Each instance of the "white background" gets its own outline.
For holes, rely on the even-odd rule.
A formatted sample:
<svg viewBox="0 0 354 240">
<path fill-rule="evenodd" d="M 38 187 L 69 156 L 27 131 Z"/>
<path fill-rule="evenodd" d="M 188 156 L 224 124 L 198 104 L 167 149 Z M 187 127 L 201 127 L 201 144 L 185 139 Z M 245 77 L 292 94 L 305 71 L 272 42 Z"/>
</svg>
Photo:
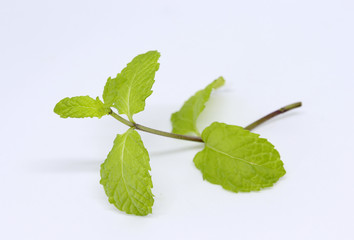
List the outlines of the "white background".
<svg viewBox="0 0 354 240">
<path fill-rule="evenodd" d="M 2 1 L 0 3 L 0 105 L 1 109 L 0 130 L 0 239 L 289 239 L 353 239 L 354 213 L 353 95 L 354 85 L 354 2 L 350 0 L 258 1 L 127 1 L 37 1 Z M 110 117 L 99 119 L 61 119 L 52 112 L 56 102 L 65 97 L 81 95 L 100 96 L 107 77 L 116 75 L 135 55 L 154 49 L 161 51 L 160 69 L 156 76 L 153 95 L 148 99 L 145 111 L 135 116 L 137 122 L 170 132 L 170 114 L 177 110 L 187 98 L 220 75 L 226 78 L 226 86 L 214 93 L 199 121 L 200 130 L 215 120 L 243 126 L 284 105 L 302 100 L 303 107 L 272 120 L 255 130 L 274 144 L 281 154 L 287 173 L 274 187 L 259 192 L 235 194 L 202 180 L 201 174 L 194 166 L 192 160 L 196 152 L 202 148 L 201 144 L 170 139 L 142 133 L 142 137 L 150 154 L 155 198 L 153 213 L 146 217 L 131 216 L 119 211 L 109 204 L 99 180 L 99 169 L 111 147 L 116 134 L 125 132 L 126 127 Z"/>
</svg>

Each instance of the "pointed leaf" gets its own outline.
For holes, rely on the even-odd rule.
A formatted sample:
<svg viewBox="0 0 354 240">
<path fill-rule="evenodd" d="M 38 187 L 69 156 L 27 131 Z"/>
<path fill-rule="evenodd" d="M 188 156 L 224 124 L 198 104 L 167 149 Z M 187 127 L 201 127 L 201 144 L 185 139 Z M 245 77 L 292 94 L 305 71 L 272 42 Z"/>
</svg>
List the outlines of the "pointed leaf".
<svg viewBox="0 0 354 240">
<path fill-rule="evenodd" d="M 193 96 L 187 100 L 179 111 L 172 114 L 171 119 L 173 129 L 172 132 L 179 134 L 186 134 L 193 133 L 197 135 L 200 135 L 196 125 L 198 117 L 205 107 L 205 104 L 209 99 L 212 90 L 218 88 L 223 85 L 225 81 L 223 77 L 220 77 L 214 81 L 205 88 L 199 91 Z"/>
<path fill-rule="evenodd" d="M 279 155 L 278 151 L 274 149 L 273 145 L 265 139 L 261 138 L 256 134 L 237 126 L 229 125 L 222 123 L 214 122 L 202 132 L 202 138 L 205 143 L 205 148 L 195 156 L 194 161 L 197 168 L 201 170 L 204 179 L 212 183 L 220 185 L 224 188 L 236 192 L 243 192 L 256 191 L 262 188 L 272 186 L 281 177 L 286 173 Z"/>
<path fill-rule="evenodd" d="M 152 206 L 154 202 L 153 195 L 151 191 L 152 185 L 151 177 L 149 173 L 150 168 L 149 161 L 149 156 L 147 151 L 144 146 L 139 134 L 131 127 L 128 131 L 121 135 L 118 135 L 114 141 L 114 145 L 107 158 L 101 166 L 101 180 L 100 182 L 104 187 L 106 194 L 109 198 L 109 202 L 115 205 L 119 209 L 129 214 L 142 215 L 146 215 L 152 212 Z"/>
<path fill-rule="evenodd" d="M 145 106 L 145 99 L 152 94 L 152 90 L 151 89 L 154 82 L 155 73 L 159 68 L 159 63 L 157 62 L 160 56 L 160 53 L 156 51 L 151 51 L 137 56 L 123 69 L 121 73 L 117 75 L 117 97 L 114 105 L 118 110 L 120 114 L 126 114 L 130 120 L 132 120 L 132 116 L 137 113 L 144 110 Z"/>
<path fill-rule="evenodd" d="M 109 109 L 105 108 L 102 102 L 98 97 L 94 99 L 88 96 L 77 96 L 79 97 L 65 98 L 57 103 L 54 109 L 54 112 L 59 115 L 63 118 L 75 118 L 96 117 L 100 118 L 105 115 L 109 113 Z"/>
</svg>

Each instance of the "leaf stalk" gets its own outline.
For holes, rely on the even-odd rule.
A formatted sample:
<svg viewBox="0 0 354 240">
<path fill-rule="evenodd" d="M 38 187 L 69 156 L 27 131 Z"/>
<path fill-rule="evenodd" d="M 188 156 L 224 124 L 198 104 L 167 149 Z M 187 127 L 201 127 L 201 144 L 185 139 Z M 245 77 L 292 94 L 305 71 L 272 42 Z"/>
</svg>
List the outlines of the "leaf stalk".
<svg viewBox="0 0 354 240">
<path fill-rule="evenodd" d="M 140 124 L 134 123 L 127 120 L 117 114 L 111 110 L 109 114 L 116 119 L 127 126 L 135 128 L 135 129 L 150 133 L 157 135 L 173 138 L 178 139 L 192 141 L 198 142 L 202 142 L 204 141 L 200 138 L 202 137 L 194 136 L 182 135 L 168 132 L 162 131 L 144 126 Z"/>
</svg>

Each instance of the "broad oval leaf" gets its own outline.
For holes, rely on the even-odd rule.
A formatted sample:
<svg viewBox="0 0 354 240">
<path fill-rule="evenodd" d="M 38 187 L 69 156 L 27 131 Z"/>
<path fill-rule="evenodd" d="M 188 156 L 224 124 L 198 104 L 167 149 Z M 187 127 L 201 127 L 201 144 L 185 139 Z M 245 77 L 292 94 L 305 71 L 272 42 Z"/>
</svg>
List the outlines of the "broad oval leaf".
<svg viewBox="0 0 354 240">
<path fill-rule="evenodd" d="M 178 134 L 186 134 L 193 133 L 197 135 L 200 135 L 196 125 L 197 119 L 202 111 L 203 111 L 205 107 L 205 103 L 209 100 L 212 90 L 218 88 L 223 85 L 225 81 L 223 77 L 219 77 L 219 78 L 215 80 L 205 88 L 199 91 L 185 102 L 181 109 L 177 112 L 173 113 L 171 117 L 172 127 L 173 127 L 172 132 Z"/>
<path fill-rule="evenodd" d="M 146 53 L 136 56 L 131 62 L 127 64 L 127 67 L 123 69 L 121 73 L 118 74 L 116 79 L 112 82 L 117 81 L 117 94 L 114 105 L 118 110 L 120 114 L 126 114 L 132 122 L 132 116 L 137 113 L 144 110 L 145 106 L 145 102 L 146 98 L 150 96 L 152 92 L 151 88 L 152 88 L 154 81 L 155 76 L 155 72 L 159 69 L 159 63 L 157 62 L 160 56 L 160 53 L 156 51 L 150 51 Z"/>
<path fill-rule="evenodd" d="M 198 152 L 194 159 L 195 166 L 203 173 L 203 178 L 212 183 L 220 185 L 224 188 L 236 192 L 242 192 L 257 191 L 265 187 L 270 187 L 281 177 L 286 173 L 278 152 L 270 142 L 256 134 L 237 126 L 214 122 L 202 132 L 202 138 L 205 143 L 205 147 L 202 151 Z"/>
<path fill-rule="evenodd" d="M 57 103 L 54 109 L 54 112 L 59 115 L 63 118 L 75 118 L 96 117 L 100 118 L 105 115 L 109 114 L 109 109 L 104 107 L 103 103 L 98 97 L 94 99 L 88 96 L 79 96 L 70 98 L 68 97 L 63 99 Z"/>
<path fill-rule="evenodd" d="M 129 214 L 142 215 L 146 215 L 152 212 L 152 206 L 154 202 L 153 195 L 150 189 L 153 187 L 149 170 L 150 170 L 149 157 L 148 153 L 144 146 L 139 134 L 131 127 L 128 131 L 121 135 L 118 134 L 114 141 L 114 145 L 107 158 L 101 166 L 101 178 L 100 182 L 103 186 L 106 194 L 109 198 L 109 202 L 115 205 L 119 209 Z"/>
</svg>

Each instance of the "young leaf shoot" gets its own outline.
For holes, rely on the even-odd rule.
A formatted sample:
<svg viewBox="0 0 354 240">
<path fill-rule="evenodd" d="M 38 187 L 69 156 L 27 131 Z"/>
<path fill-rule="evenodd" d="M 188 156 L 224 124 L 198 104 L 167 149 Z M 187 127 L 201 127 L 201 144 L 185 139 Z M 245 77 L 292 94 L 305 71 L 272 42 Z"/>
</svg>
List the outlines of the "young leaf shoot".
<svg viewBox="0 0 354 240">
<path fill-rule="evenodd" d="M 205 88 L 199 91 L 185 102 L 181 109 L 173 114 L 172 113 L 171 120 L 173 129 L 172 130 L 173 133 L 182 134 L 188 134 L 193 133 L 200 137 L 200 134 L 196 125 L 198 117 L 205 107 L 205 103 L 209 100 L 212 90 L 220 87 L 224 85 L 225 81 L 223 77 L 220 77 L 214 81 Z"/>
</svg>

